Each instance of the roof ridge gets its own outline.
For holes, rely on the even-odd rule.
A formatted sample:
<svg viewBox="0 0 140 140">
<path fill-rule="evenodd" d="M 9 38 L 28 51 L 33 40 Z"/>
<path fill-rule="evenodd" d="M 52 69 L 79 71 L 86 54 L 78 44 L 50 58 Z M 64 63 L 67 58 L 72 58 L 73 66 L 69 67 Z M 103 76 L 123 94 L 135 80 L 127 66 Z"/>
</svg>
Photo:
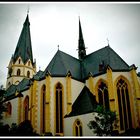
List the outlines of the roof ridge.
<svg viewBox="0 0 140 140">
<path fill-rule="evenodd" d="M 59 49 L 60 52 L 66 55 L 68 55 L 68 56 L 73 58 L 74 59 L 78 60 L 79 62 L 81 61 L 77 58 L 71 55 L 60 50 Z"/>
<path fill-rule="evenodd" d="M 60 55 L 61 51 L 59 51 L 60 59 L 61 57 L 60 61 L 63 63 L 65 70 L 67 70 L 66 67 L 65 61 L 64 63 L 61 53 Z"/>
<path fill-rule="evenodd" d="M 104 47 L 103 47 L 85 56 L 85 58 L 86 58 L 91 55 L 100 51 L 109 47 L 110 46 L 106 46 Z"/>
</svg>

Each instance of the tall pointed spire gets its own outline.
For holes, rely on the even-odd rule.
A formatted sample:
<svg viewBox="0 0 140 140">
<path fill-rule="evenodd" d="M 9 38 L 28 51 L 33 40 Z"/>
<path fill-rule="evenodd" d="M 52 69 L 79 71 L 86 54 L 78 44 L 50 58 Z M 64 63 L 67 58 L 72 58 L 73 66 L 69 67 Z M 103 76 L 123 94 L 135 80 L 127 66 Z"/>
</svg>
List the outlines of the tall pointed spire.
<svg viewBox="0 0 140 140">
<path fill-rule="evenodd" d="M 18 57 L 21 57 L 24 64 L 30 59 L 33 65 L 33 60 L 32 47 L 31 42 L 30 29 L 30 25 L 28 13 L 25 21 L 26 22 L 24 22 L 22 30 L 17 44 L 14 54 L 13 59 L 14 57 L 14 62 L 17 61 Z"/>
<path fill-rule="evenodd" d="M 82 31 L 80 19 L 80 16 L 79 18 L 79 34 L 78 47 L 78 55 L 79 59 L 83 59 L 86 55 L 86 50 L 84 41 Z"/>
</svg>

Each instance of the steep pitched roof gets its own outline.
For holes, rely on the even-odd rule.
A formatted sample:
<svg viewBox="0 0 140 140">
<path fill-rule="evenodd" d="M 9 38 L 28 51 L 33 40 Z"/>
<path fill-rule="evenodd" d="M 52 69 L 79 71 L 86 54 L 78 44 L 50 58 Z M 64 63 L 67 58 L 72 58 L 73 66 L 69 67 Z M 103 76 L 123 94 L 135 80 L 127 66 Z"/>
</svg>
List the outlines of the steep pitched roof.
<svg viewBox="0 0 140 140">
<path fill-rule="evenodd" d="M 20 55 L 20 57 L 21 57 L 24 64 L 30 59 L 33 65 L 33 60 L 32 47 L 31 43 L 30 28 L 30 24 L 28 14 L 25 21 L 26 22 L 24 22 L 22 30 L 17 44 L 13 57 L 14 63 Z"/>
<path fill-rule="evenodd" d="M 33 79 L 38 80 L 40 80 L 42 77 L 43 73 L 44 72 L 40 70 L 36 73 L 37 74 L 33 76 Z"/>
<path fill-rule="evenodd" d="M 12 99 L 17 97 L 17 95 L 15 93 L 17 92 L 21 94 L 22 91 L 29 89 L 29 88 L 31 85 L 32 81 L 29 79 L 24 78 L 18 85 L 12 85 L 6 90 L 5 99 L 7 100 Z"/>
<path fill-rule="evenodd" d="M 20 92 L 24 91 L 25 90 L 29 89 L 29 87 L 30 87 L 32 82 L 30 81 L 32 80 L 28 79 L 24 78 L 17 86 L 17 91 Z"/>
<path fill-rule="evenodd" d="M 72 111 L 67 115 L 64 117 L 68 117 L 80 115 L 88 113 L 94 112 L 94 111 L 96 108 L 97 104 L 95 96 L 94 96 L 86 86 L 85 85 L 83 89 L 75 101 L 72 106 Z"/>
<path fill-rule="evenodd" d="M 111 47 L 107 46 L 103 48 L 88 55 L 87 54 L 83 60 L 81 60 L 77 59 L 59 50 L 57 52 L 45 70 L 41 76 L 40 74 L 40 78 L 45 76 L 47 72 L 50 72 L 51 76 L 62 76 L 62 77 L 67 75 L 67 74 L 69 70 L 73 78 L 82 81 L 88 77 L 89 73 L 92 73 L 93 77 L 94 76 L 103 72 L 99 71 L 99 66 L 102 62 L 103 63 L 105 68 L 107 67 L 105 66 L 110 66 L 113 71 L 128 71 L 130 70 L 130 66 L 114 51 Z M 104 69 L 104 72 L 106 72 L 106 69 Z"/>
<path fill-rule="evenodd" d="M 5 98 L 12 97 L 10 96 L 14 97 L 16 92 L 16 87 L 18 86 L 14 85 L 11 85 L 6 91 Z"/>
<path fill-rule="evenodd" d="M 90 72 L 94 75 L 98 74 L 99 72 L 100 74 L 99 69 L 99 65 L 102 63 L 104 63 L 105 66 L 109 65 L 112 69 L 113 70 L 129 70 L 129 65 L 114 51 L 111 47 L 107 46 L 103 48 L 88 55 L 87 55 L 83 61 L 84 77 L 87 77 L 89 72 Z"/>
<path fill-rule="evenodd" d="M 80 70 L 81 68 L 80 61 L 77 59 L 59 50 L 58 50 L 53 58 L 47 67 L 44 72 L 45 74 L 48 70 L 50 72 L 51 76 L 63 76 L 61 77 L 68 75 L 66 74 L 70 71 L 71 74 L 73 78 L 80 80 L 81 80 L 81 75 Z"/>
</svg>

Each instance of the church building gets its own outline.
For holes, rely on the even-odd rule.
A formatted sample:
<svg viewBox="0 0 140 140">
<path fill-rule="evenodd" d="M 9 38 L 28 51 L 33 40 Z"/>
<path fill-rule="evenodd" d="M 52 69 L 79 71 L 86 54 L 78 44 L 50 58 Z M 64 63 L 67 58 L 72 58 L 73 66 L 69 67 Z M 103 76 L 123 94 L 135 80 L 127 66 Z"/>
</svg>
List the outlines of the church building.
<svg viewBox="0 0 140 140">
<path fill-rule="evenodd" d="M 8 70 L 6 86 L 6 92 L 5 99 L 8 109 L 4 116 L 3 122 L 10 125 L 13 123 L 19 124 L 25 120 L 30 120 L 35 131 L 40 134 L 51 134 L 54 136 L 58 135 L 65 136 L 94 136 L 95 134 L 89 128 L 87 124 L 94 118 L 93 114 L 97 104 L 101 104 L 106 108 L 116 112 L 118 119 L 118 132 L 122 133 L 131 128 L 140 128 L 140 75 L 136 73 L 137 67 L 133 64 L 130 66 L 108 45 L 87 55 L 84 40 L 80 19 L 79 20 L 79 29 L 78 52 L 78 59 L 58 49 L 56 53 L 44 71 L 36 71 L 36 63 L 33 57 L 30 30 L 29 14 L 27 14 L 14 54 L 12 56 L 8 66 Z"/>
</svg>

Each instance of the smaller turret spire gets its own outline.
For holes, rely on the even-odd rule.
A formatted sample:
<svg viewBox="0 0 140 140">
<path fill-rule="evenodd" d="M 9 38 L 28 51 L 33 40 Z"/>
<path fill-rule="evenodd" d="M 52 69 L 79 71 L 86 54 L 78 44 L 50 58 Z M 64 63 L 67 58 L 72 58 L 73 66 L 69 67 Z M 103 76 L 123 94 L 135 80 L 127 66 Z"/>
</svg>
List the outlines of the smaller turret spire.
<svg viewBox="0 0 140 140">
<path fill-rule="evenodd" d="M 78 47 L 78 55 L 79 59 L 83 59 L 86 55 L 86 50 L 84 41 L 82 31 L 80 19 L 80 16 L 79 18 L 79 34 Z"/>
</svg>

